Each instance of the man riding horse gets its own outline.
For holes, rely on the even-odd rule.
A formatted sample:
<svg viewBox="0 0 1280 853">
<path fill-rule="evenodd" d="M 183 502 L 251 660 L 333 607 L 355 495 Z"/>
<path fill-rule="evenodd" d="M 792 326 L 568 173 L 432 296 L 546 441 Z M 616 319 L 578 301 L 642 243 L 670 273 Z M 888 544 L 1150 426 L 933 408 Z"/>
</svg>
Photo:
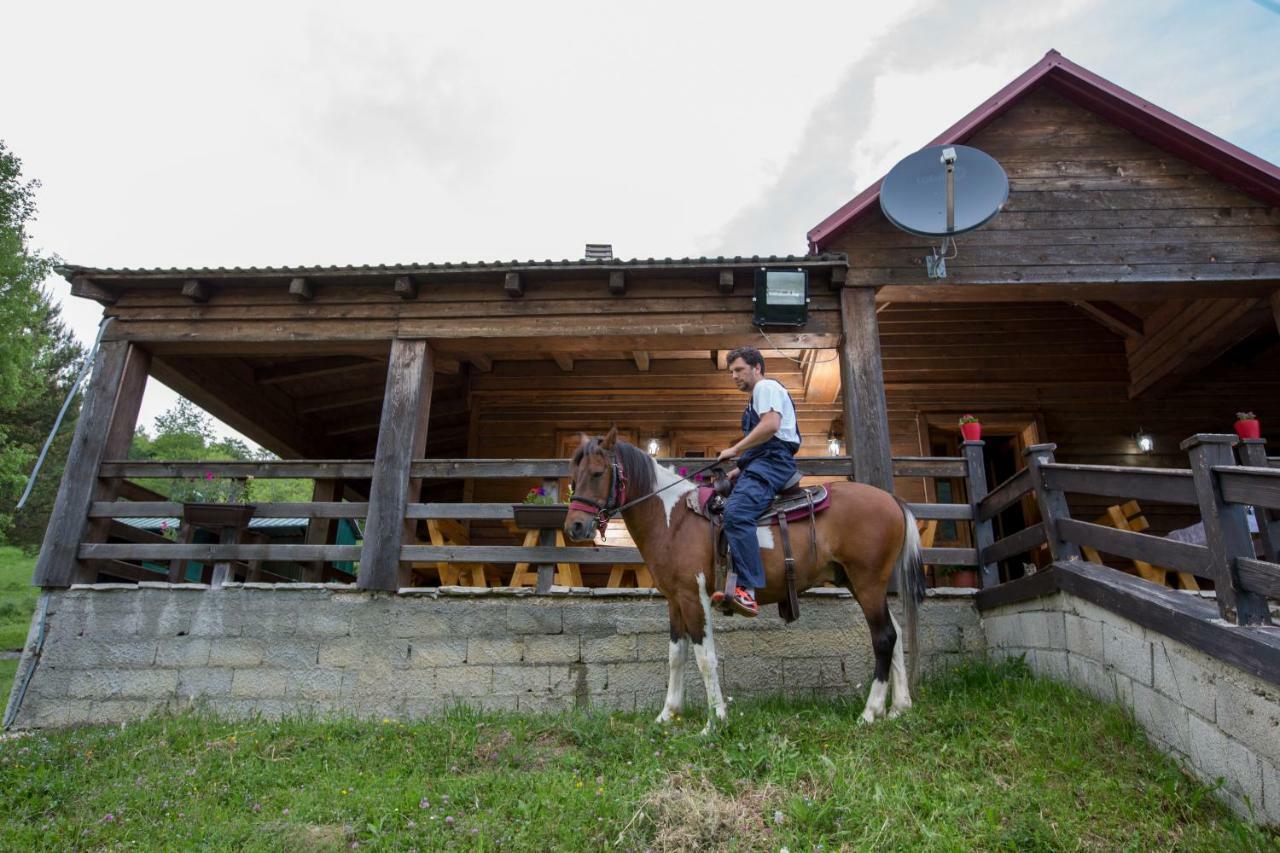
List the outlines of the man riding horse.
<svg viewBox="0 0 1280 853">
<path fill-rule="evenodd" d="M 755 591 L 766 586 L 764 568 L 758 544 L 756 519 L 769 507 L 775 496 L 797 472 L 794 457 L 801 443 L 794 404 L 785 388 L 778 381 L 765 377 L 765 361 L 758 349 L 745 345 L 728 353 L 728 368 L 737 387 L 751 396 L 741 419 L 742 439 L 719 454 L 721 462 L 738 456 L 735 487 L 725 506 L 723 524 L 738 582 L 731 603 L 736 612 L 754 618 L 758 613 Z"/>
</svg>

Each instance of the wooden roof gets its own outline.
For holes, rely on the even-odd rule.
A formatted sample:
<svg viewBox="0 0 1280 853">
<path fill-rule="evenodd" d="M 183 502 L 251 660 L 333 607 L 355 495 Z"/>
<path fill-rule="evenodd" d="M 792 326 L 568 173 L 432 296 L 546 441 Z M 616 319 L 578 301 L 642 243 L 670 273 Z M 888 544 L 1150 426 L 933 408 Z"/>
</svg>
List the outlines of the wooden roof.
<svg viewBox="0 0 1280 853">
<path fill-rule="evenodd" d="M 1045 85 L 1072 101 L 1157 146 L 1201 168 L 1250 195 L 1274 205 L 1280 205 L 1280 168 L 1194 125 L 1066 59 L 1053 49 L 1046 56 L 926 145 L 962 144 L 1029 94 Z M 877 211 L 882 177 L 820 222 L 807 235 L 812 252 L 824 252 L 833 236 L 871 211 Z"/>
</svg>

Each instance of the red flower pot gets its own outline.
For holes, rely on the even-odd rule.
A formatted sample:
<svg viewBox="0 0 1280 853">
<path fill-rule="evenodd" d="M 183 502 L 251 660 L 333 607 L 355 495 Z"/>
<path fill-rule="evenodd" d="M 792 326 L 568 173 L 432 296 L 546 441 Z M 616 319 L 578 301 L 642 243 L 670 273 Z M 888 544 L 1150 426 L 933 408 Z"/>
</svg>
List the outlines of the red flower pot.
<svg viewBox="0 0 1280 853">
<path fill-rule="evenodd" d="M 963 438 L 967 441 L 978 441 L 981 437 L 981 422 L 970 422 L 968 423 L 962 423 L 959 425 Z"/>
<path fill-rule="evenodd" d="M 1260 422 L 1256 419 L 1240 420 L 1235 422 L 1234 427 L 1237 436 L 1242 439 L 1256 439 L 1260 438 Z"/>
</svg>

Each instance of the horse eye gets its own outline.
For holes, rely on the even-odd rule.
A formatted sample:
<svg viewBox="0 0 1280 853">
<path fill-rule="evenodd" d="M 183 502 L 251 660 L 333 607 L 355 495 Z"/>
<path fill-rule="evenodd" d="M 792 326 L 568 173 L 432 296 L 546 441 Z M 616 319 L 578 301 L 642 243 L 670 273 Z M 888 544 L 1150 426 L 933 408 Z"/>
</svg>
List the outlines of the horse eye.
<svg viewBox="0 0 1280 853">
<path fill-rule="evenodd" d="M 591 477 L 594 478 L 600 478 L 603 474 L 603 472 L 599 471 L 595 472 L 592 472 Z"/>
</svg>

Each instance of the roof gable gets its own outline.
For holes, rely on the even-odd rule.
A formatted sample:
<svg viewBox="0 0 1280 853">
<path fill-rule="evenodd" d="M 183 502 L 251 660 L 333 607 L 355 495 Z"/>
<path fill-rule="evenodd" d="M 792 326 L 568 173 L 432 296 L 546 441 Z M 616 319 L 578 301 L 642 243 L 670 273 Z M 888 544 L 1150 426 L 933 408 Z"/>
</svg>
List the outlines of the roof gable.
<svg viewBox="0 0 1280 853">
<path fill-rule="evenodd" d="M 1280 168 L 1142 99 L 1063 57 L 1052 49 L 1042 59 L 926 145 L 963 144 L 1039 86 L 1049 86 L 1063 96 L 1170 153 L 1200 167 L 1216 177 L 1267 203 L 1280 205 Z M 873 210 L 877 210 L 882 177 L 811 229 L 807 235 L 811 251 L 821 251 L 835 234 Z"/>
</svg>

